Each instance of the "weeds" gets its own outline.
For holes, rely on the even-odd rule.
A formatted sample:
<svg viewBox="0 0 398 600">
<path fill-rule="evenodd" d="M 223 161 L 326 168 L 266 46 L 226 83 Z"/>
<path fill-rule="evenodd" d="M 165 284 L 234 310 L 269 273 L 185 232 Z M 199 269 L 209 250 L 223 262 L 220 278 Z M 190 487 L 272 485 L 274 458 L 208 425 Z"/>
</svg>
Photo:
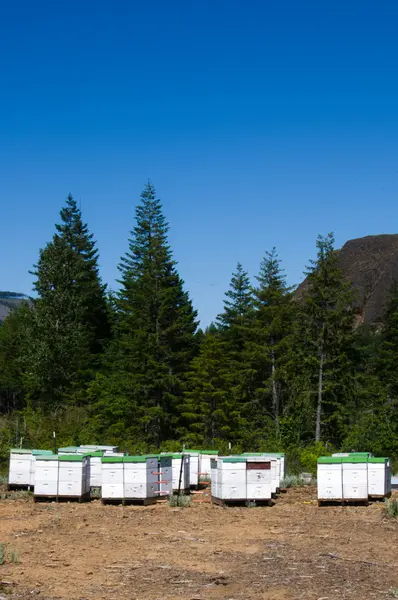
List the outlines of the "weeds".
<svg viewBox="0 0 398 600">
<path fill-rule="evenodd" d="M 384 507 L 386 514 L 388 517 L 398 519 L 398 499 L 393 498 L 395 499 L 387 499 L 385 503 L 385 507 Z"/>
<path fill-rule="evenodd" d="M 0 493 L 0 499 L 3 500 L 11 499 L 12 500 L 27 499 L 31 497 L 33 493 L 27 490 L 9 490 L 11 491 L 7 491 Z"/>
<path fill-rule="evenodd" d="M 256 502 L 254 501 L 247 501 L 245 505 L 246 505 L 247 508 L 256 508 L 257 506 Z"/>
<path fill-rule="evenodd" d="M 280 487 L 281 489 L 285 489 L 293 487 L 297 487 L 303 485 L 303 481 L 302 480 L 299 476 L 293 475 L 286 475 L 284 479 L 282 481 L 281 479 Z"/>
<path fill-rule="evenodd" d="M 394 598 L 398 598 L 398 588 L 391 588 L 390 591 L 391 596 Z"/>
<path fill-rule="evenodd" d="M 316 479 L 312 478 L 311 479 L 307 477 L 306 478 L 296 475 L 288 474 L 280 483 L 280 489 L 286 489 L 294 487 L 298 487 L 310 485 L 316 485 Z"/>
<path fill-rule="evenodd" d="M 192 497 L 187 495 L 179 494 L 181 495 L 171 495 L 169 498 L 168 503 L 170 507 L 185 507 L 183 508 L 190 507 L 192 504 Z"/>
<path fill-rule="evenodd" d="M 7 545 L 6 543 L 0 543 L 0 565 L 7 563 L 19 564 L 19 553 L 14 549 L 12 549 L 8 550 Z"/>
<path fill-rule="evenodd" d="M 5 561 L 6 557 L 7 544 L 5 543 L 0 543 L 0 565 L 3 565 Z"/>
</svg>

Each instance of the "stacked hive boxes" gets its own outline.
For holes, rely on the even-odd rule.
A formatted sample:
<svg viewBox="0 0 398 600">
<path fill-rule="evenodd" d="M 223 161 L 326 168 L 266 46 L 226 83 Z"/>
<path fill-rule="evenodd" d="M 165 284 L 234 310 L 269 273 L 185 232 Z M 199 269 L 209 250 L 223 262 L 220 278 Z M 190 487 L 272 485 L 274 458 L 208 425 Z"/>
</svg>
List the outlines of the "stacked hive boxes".
<svg viewBox="0 0 398 600">
<path fill-rule="evenodd" d="M 369 497 L 384 497 L 389 495 L 391 491 L 391 475 L 390 462 L 388 458 L 377 458 L 370 456 L 370 453 L 339 453 L 329 457 L 319 457 L 318 462 L 318 501 L 357 501 L 366 502 Z"/>
<path fill-rule="evenodd" d="M 81 499 L 88 498 L 90 493 L 89 460 L 87 456 L 77 454 L 73 455 L 60 455 L 58 463 L 58 497 L 65 498 L 72 498 Z"/>
<path fill-rule="evenodd" d="M 276 459 L 263 456 L 245 456 L 241 456 L 219 457 L 217 460 L 213 459 L 212 464 L 212 472 L 211 489 L 213 498 L 228 501 L 256 500 L 265 501 L 270 501 L 272 494 L 272 488 L 276 489 L 276 479 L 273 480 L 272 463 L 276 466 Z"/>
<path fill-rule="evenodd" d="M 172 488 L 172 458 L 167 456 L 145 455 L 141 456 L 111 456 L 102 456 L 102 498 L 105 502 L 109 500 L 119 501 L 156 499 L 160 495 L 170 495 Z"/>
<path fill-rule="evenodd" d="M 318 496 L 318 500 L 331 501 L 341 501 L 343 498 L 342 462 L 342 457 L 333 456 L 331 457 L 318 457 L 317 474 Z"/>
<path fill-rule="evenodd" d="M 218 458 L 219 452 L 214 450 L 200 450 L 201 458 L 201 464 L 200 469 L 199 480 L 204 480 L 209 481 L 211 477 L 211 461 Z"/>
<path fill-rule="evenodd" d="M 9 477 L 8 482 L 10 488 L 27 487 L 33 488 L 35 480 L 35 460 L 37 455 L 50 455 L 53 453 L 49 450 L 12 449 L 10 452 Z"/>
<path fill-rule="evenodd" d="M 10 487 L 27 487 L 32 485 L 31 480 L 31 473 L 32 451 L 29 449 L 11 449 L 10 456 L 9 477 L 8 482 Z"/>
<path fill-rule="evenodd" d="M 157 457 L 135 456 L 126 456 L 123 458 L 124 478 L 124 499 L 143 499 L 156 498 L 158 489 L 159 474 Z"/>
<path fill-rule="evenodd" d="M 157 496 L 163 497 L 172 495 L 173 491 L 173 478 L 172 457 L 165 455 L 160 455 L 157 457 L 158 461 L 158 487 Z"/>
<path fill-rule="evenodd" d="M 56 498 L 58 495 L 58 455 L 37 455 L 35 461 L 35 474 L 34 497 L 45 497 Z"/>
<path fill-rule="evenodd" d="M 368 456 L 363 456 L 351 455 L 347 457 L 342 457 L 342 470 L 343 498 L 344 500 L 367 501 L 368 497 L 368 477 L 367 464 Z"/>
<path fill-rule="evenodd" d="M 389 458 L 381 457 L 368 457 L 368 495 L 372 498 L 379 498 L 388 497 L 391 493 L 392 488 L 391 483 L 391 464 Z"/>
<path fill-rule="evenodd" d="M 201 456 L 200 451 L 196 450 L 185 450 L 186 454 L 189 454 L 190 458 L 189 472 L 190 476 L 189 481 L 191 488 L 197 488 L 199 484 L 199 474 L 201 471 Z"/>
<path fill-rule="evenodd" d="M 273 496 L 278 492 L 280 488 L 280 484 L 282 480 L 285 476 L 285 455 L 282 453 L 244 453 L 243 456 L 256 457 L 262 457 L 266 460 L 271 461 L 271 489 Z"/>
<path fill-rule="evenodd" d="M 166 453 L 162 453 L 159 457 L 166 456 L 172 459 L 172 488 L 175 493 L 179 488 L 181 493 L 185 493 L 189 492 L 190 488 L 190 455 L 183 453 L 174 453 L 170 454 Z"/>
<path fill-rule="evenodd" d="M 51 450 L 32 450 L 31 464 L 30 481 L 30 486 L 33 490 L 35 483 L 36 459 L 37 456 L 46 455 L 51 455 L 53 454 Z"/>
<path fill-rule="evenodd" d="M 102 486 L 102 470 L 101 459 L 103 455 L 103 451 L 89 451 L 86 456 L 89 458 L 89 474 L 90 488 L 97 488 Z"/>
<path fill-rule="evenodd" d="M 102 496 L 103 500 L 122 500 L 124 493 L 124 468 L 123 457 L 104 457 L 101 458 L 102 478 Z"/>
</svg>

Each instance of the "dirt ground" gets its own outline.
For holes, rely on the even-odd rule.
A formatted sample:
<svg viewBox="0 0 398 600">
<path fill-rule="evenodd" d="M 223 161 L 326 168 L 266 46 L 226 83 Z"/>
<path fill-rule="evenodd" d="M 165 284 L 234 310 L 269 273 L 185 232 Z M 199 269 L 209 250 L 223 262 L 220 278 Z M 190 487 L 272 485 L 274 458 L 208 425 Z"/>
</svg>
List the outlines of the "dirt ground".
<svg viewBox="0 0 398 600">
<path fill-rule="evenodd" d="M 191 508 L 171 508 L 165 503 L 149 506 L 104 506 L 98 501 L 85 504 L 71 503 L 34 503 L 31 498 L 0 500 L 0 542 L 7 544 L 6 562 L 0 566 L 0 600 L 36 598 L 43 600 L 222 600 L 361 600 L 398 598 L 398 522 L 385 518 L 381 502 L 365 506 L 337 506 L 317 507 L 315 488 L 291 489 L 281 496 L 272 507 L 226 508 L 211 505 L 209 495 L 197 495 Z M 10 562 L 12 551 L 18 563 Z"/>
</svg>

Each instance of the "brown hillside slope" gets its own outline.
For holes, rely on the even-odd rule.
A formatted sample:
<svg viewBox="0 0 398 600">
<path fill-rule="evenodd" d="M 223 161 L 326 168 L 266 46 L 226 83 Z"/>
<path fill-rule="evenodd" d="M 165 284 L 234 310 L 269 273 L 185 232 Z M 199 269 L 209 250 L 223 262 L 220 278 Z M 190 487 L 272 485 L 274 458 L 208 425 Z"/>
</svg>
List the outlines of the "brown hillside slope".
<svg viewBox="0 0 398 600">
<path fill-rule="evenodd" d="M 348 240 L 339 252 L 339 261 L 347 280 L 351 281 L 357 291 L 358 303 L 359 321 L 366 324 L 379 325 L 383 322 L 385 311 L 389 301 L 391 287 L 394 280 L 398 278 L 398 234 L 384 234 Z M 306 287 L 306 280 L 298 287 L 298 296 L 302 295 Z"/>
</svg>

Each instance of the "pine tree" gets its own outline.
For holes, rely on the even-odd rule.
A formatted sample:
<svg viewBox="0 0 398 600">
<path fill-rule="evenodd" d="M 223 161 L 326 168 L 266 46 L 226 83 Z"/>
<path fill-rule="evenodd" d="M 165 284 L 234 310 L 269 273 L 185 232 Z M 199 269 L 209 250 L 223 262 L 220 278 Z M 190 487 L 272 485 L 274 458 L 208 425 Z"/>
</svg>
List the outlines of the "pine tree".
<svg viewBox="0 0 398 600">
<path fill-rule="evenodd" d="M 305 357 L 311 384 L 311 394 L 316 397 L 315 420 L 315 440 L 320 442 L 322 435 L 322 423 L 328 423 L 327 434 L 338 437 L 337 423 L 341 406 L 347 401 L 347 391 L 353 366 L 350 360 L 350 353 L 353 342 L 354 315 L 353 311 L 354 295 L 351 284 L 345 281 L 341 270 L 338 265 L 338 255 L 335 250 L 333 234 L 329 233 L 326 237 L 319 236 L 317 240 L 317 260 L 311 262 L 307 276 L 308 288 L 305 294 L 302 316 L 303 329 L 301 334 L 305 347 Z M 316 388 L 316 392 L 313 391 L 313 384 Z"/>
<path fill-rule="evenodd" d="M 38 400 L 40 404 L 46 406 L 62 404 L 67 397 L 74 402 L 81 402 L 85 385 L 91 378 L 99 356 L 109 335 L 108 311 L 105 290 L 98 273 L 98 254 L 92 236 L 88 231 L 87 225 L 83 224 L 81 214 L 72 196 L 68 196 L 65 207 L 61 211 L 61 224 L 56 226 L 57 231 L 45 248 L 40 251 L 39 260 L 33 272 L 36 278 L 34 288 L 38 296 L 34 303 L 33 319 L 30 331 L 30 341 L 24 360 L 27 373 L 26 382 L 28 391 L 33 400 Z"/>
<path fill-rule="evenodd" d="M 262 426 L 261 419 L 272 418 L 275 429 L 274 435 L 279 438 L 279 422 L 283 407 L 283 400 L 288 394 L 288 379 L 289 365 L 292 355 L 293 324 L 294 316 L 294 305 L 291 290 L 287 285 L 275 247 L 271 252 L 267 252 L 261 263 L 259 275 L 256 277 L 258 284 L 254 291 L 255 297 L 254 305 L 255 309 L 250 332 L 250 339 L 246 346 L 245 353 L 245 361 L 250 367 L 250 380 L 252 402 L 257 414 L 257 427 L 261 430 Z"/>
<path fill-rule="evenodd" d="M 217 316 L 217 322 L 221 330 L 224 331 L 233 326 L 239 326 L 247 317 L 253 307 L 253 297 L 248 274 L 243 268 L 242 264 L 238 262 L 236 271 L 232 276 L 229 289 L 225 294 L 226 298 L 224 301 L 224 310 L 221 314 Z"/>
<path fill-rule="evenodd" d="M 136 223 L 129 240 L 129 250 L 121 260 L 119 268 L 122 274 L 120 291 L 117 299 L 118 314 L 116 331 L 117 345 L 112 373 L 122 381 L 127 378 L 131 381 L 130 391 L 124 390 L 122 396 L 129 406 L 136 406 L 135 420 L 131 423 L 131 414 L 126 414 L 127 423 L 142 440 L 156 446 L 173 435 L 179 419 L 178 410 L 185 378 L 191 362 L 197 351 L 195 336 L 197 315 L 177 271 L 167 239 L 168 225 L 162 212 L 162 208 L 152 184 L 148 183 L 141 195 L 141 202 L 136 211 Z"/>
<path fill-rule="evenodd" d="M 231 379 L 231 371 L 226 344 L 220 333 L 211 332 L 206 334 L 202 343 L 199 356 L 193 360 L 182 410 L 182 416 L 187 426 L 186 430 L 181 432 L 181 436 L 189 444 L 212 446 L 218 446 L 221 441 L 228 442 L 233 441 L 239 436 L 240 414 L 233 395 L 233 383 Z"/>
</svg>

